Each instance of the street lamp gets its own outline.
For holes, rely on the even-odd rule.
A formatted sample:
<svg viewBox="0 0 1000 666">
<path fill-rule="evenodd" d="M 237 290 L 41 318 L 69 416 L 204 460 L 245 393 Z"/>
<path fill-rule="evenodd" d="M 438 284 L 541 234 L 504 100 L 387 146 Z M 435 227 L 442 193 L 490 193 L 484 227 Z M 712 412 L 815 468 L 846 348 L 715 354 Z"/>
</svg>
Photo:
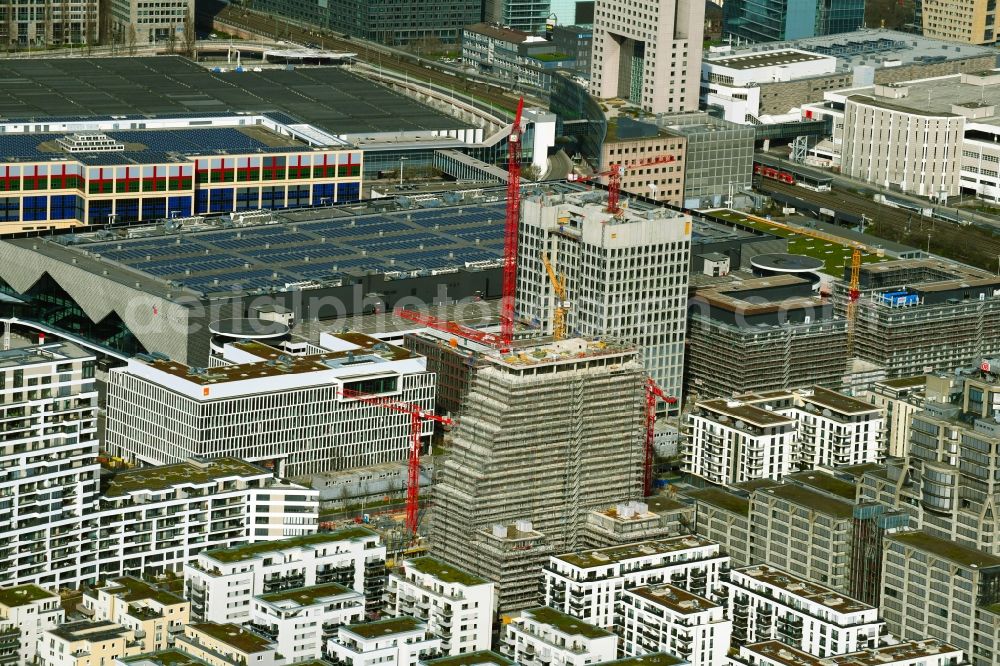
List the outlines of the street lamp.
<svg viewBox="0 0 1000 666">
<path fill-rule="evenodd" d="M 401 189 L 403 185 L 404 173 L 404 161 L 408 159 L 407 157 L 401 155 L 400 160 L 400 180 L 399 185 Z"/>
</svg>

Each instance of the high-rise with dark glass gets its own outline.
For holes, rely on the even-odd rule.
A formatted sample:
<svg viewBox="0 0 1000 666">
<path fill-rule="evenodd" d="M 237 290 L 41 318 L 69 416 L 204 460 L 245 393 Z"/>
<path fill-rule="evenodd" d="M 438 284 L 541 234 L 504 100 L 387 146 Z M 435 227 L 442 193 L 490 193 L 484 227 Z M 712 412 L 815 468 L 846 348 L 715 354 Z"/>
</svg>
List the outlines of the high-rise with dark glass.
<svg viewBox="0 0 1000 666">
<path fill-rule="evenodd" d="M 724 34 L 731 35 L 754 42 L 779 41 L 812 37 L 854 31 L 864 26 L 865 0 L 727 0 L 724 6 Z"/>
</svg>

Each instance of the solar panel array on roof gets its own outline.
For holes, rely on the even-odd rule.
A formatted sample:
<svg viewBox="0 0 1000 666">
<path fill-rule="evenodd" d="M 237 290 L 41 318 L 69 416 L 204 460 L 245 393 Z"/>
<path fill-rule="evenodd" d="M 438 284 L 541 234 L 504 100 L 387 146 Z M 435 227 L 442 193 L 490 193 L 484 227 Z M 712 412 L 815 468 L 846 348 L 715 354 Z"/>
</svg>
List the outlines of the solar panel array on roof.
<svg viewBox="0 0 1000 666">
<path fill-rule="evenodd" d="M 258 290 L 281 289 L 287 284 L 307 281 L 334 282 L 343 278 L 346 271 L 413 272 L 459 268 L 475 262 L 499 262 L 502 257 L 504 207 L 500 204 L 477 204 L 420 211 L 398 212 L 300 222 L 286 221 L 274 224 L 183 233 L 127 240 L 87 243 L 85 249 L 161 279 L 174 281 L 207 293 L 231 290 Z"/>
<path fill-rule="evenodd" d="M 277 112 L 287 119 L 313 124 L 339 134 L 365 132 L 441 130 L 465 127 L 461 122 L 341 68 L 329 67 L 214 73 L 180 57 L 7 60 L 0 70 L 0 119 L 22 120 L 73 119 L 119 115 L 172 116 L 179 114 L 222 115 L 240 112 Z"/>
</svg>

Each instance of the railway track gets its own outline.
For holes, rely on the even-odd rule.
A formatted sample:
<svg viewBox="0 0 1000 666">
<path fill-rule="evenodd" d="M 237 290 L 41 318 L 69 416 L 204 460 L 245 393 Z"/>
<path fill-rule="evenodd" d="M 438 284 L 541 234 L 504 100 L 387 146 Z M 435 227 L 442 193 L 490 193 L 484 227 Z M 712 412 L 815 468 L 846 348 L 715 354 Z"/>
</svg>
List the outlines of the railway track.
<svg viewBox="0 0 1000 666">
<path fill-rule="evenodd" d="M 927 248 L 930 235 L 930 252 L 991 271 L 996 271 L 1000 255 L 1000 237 L 987 230 L 976 227 L 964 227 L 952 222 L 925 217 L 915 212 L 882 205 L 855 193 L 834 187 L 831 192 L 819 192 L 798 186 L 762 179 L 756 188 L 768 194 L 777 193 L 846 214 L 855 219 L 865 216 L 871 221 L 865 230 L 873 236 L 923 249 Z"/>
<path fill-rule="evenodd" d="M 345 38 L 340 34 L 317 27 L 304 27 L 270 15 L 248 10 L 237 5 L 228 5 L 217 2 L 209 2 L 199 6 L 198 18 L 199 24 L 211 24 L 213 19 L 256 34 L 279 40 L 286 40 L 301 44 L 313 43 L 321 40 L 326 49 L 357 53 L 360 60 L 410 75 L 416 80 L 423 80 L 473 96 L 489 104 L 512 113 L 517 106 L 518 98 L 499 85 L 470 80 L 421 64 L 415 56 L 403 55 L 393 49 L 378 46 L 359 39 Z"/>
</svg>

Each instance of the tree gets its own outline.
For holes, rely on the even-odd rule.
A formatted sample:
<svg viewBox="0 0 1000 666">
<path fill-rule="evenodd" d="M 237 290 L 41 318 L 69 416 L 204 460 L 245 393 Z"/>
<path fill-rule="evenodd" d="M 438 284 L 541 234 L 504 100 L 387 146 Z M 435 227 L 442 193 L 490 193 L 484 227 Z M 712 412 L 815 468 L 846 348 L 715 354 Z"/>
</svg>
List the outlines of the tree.
<svg viewBox="0 0 1000 666">
<path fill-rule="evenodd" d="M 127 43 L 128 47 L 128 51 L 130 56 L 135 56 L 137 49 L 137 35 L 135 25 L 130 23 L 128 33 Z"/>
<path fill-rule="evenodd" d="M 184 54 L 190 57 L 194 57 L 197 37 L 193 14 L 190 14 L 186 17 L 183 29 L 183 46 Z"/>
<path fill-rule="evenodd" d="M 171 54 L 175 53 L 177 40 L 176 35 L 176 26 L 172 24 L 169 28 L 169 33 L 167 39 L 167 52 Z"/>
</svg>

